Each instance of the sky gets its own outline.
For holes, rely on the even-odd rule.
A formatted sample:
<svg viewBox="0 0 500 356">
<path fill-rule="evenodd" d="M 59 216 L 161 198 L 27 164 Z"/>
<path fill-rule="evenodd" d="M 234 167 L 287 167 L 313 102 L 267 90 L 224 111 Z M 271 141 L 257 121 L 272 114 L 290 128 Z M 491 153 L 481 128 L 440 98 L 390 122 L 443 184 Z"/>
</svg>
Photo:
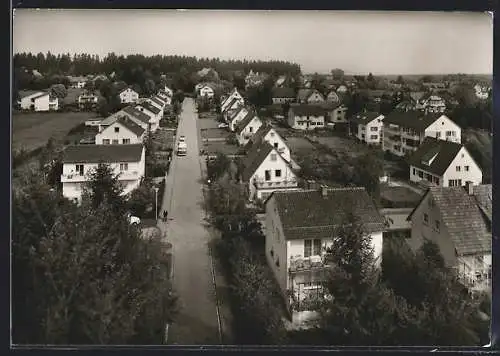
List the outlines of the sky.
<svg viewBox="0 0 500 356">
<path fill-rule="evenodd" d="M 16 9 L 14 14 L 13 25 L 13 52 L 89 53 L 104 56 L 111 51 L 117 54 L 170 55 L 183 55 L 227 59 L 284 60 L 298 63 L 304 73 L 325 73 L 335 68 L 343 69 L 346 74 L 445 74 L 450 73 L 491 74 L 493 62 L 493 19 L 488 13 L 444 12 L 277 11 L 180 10 L 101 10 Z"/>
</svg>

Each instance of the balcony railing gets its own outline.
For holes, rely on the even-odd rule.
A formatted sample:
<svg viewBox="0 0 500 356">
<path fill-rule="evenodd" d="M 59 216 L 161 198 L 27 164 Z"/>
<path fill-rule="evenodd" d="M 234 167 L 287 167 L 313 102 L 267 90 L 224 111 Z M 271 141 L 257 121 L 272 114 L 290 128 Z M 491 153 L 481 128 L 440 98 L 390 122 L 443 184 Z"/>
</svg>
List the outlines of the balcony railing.
<svg viewBox="0 0 500 356">
<path fill-rule="evenodd" d="M 291 257 L 289 261 L 289 273 L 294 273 L 311 271 L 320 270 L 331 266 L 330 257 L 331 259 L 331 253 L 323 253 L 319 255 L 307 257 L 303 257 L 299 255 Z"/>
<path fill-rule="evenodd" d="M 61 182 L 63 183 L 68 182 L 66 183 L 73 182 L 82 182 L 88 180 L 88 176 L 84 174 L 85 175 L 81 175 L 78 173 L 72 173 L 70 174 L 62 174 L 61 177 Z M 137 179 L 140 177 L 138 171 L 123 171 L 118 174 L 118 179 L 121 180 L 132 180 Z"/>
<path fill-rule="evenodd" d="M 297 180 L 295 179 L 289 179 L 291 180 L 273 181 L 266 181 L 258 180 L 254 181 L 255 186 L 258 188 L 272 188 L 277 187 L 275 188 L 284 187 L 296 187 L 297 185 Z"/>
</svg>

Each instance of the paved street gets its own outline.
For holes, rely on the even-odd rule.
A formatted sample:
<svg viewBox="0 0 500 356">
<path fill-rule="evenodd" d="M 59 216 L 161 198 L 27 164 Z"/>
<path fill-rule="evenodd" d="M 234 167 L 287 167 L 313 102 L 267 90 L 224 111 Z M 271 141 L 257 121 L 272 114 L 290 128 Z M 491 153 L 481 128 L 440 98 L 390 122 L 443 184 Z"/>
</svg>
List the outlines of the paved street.
<svg viewBox="0 0 500 356">
<path fill-rule="evenodd" d="M 176 322 L 170 327 L 168 344 L 196 345 L 205 344 L 220 344 L 219 327 L 211 259 L 209 255 L 208 243 L 210 239 L 210 233 L 206 230 L 204 216 L 200 161 L 197 135 L 196 116 L 193 99 L 185 98 L 177 135 L 185 135 L 188 147 L 187 156 L 181 157 L 173 156 L 170 170 L 160 211 L 168 210 L 168 223 L 159 222 L 160 229 L 166 232 L 166 238 L 173 246 L 173 282 L 174 288 L 179 297 L 181 310 Z"/>
</svg>

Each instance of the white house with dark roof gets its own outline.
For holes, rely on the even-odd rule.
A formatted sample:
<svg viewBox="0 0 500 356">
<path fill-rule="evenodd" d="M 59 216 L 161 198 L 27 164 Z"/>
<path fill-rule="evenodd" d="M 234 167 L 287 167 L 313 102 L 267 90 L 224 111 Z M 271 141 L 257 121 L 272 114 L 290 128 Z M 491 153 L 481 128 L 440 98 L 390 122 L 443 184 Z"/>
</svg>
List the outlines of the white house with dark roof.
<svg viewBox="0 0 500 356">
<path fill-rule="evenodd" d="M 121 117 L 126 116 L 139 126 L 143 128 L 144 130 L 149 131 L 150 129 L 150 117 L 142 112 L 131 106 L 128 106 L 100 121 L 99 124 L 99 131 L 101 131 L 113 123 Z"/>
<path fill-rule="evenodd" d="M 259 145 L 253 146 L 247 153 L 243 163 L 244 167 L 241 177 L 244 183 L 248 185 L 248 193 L 250 201 L 263 200 L 267 198 L 273 191 L 280 190 L 298 189 L 297 176 L 288 162 L 280 155 L 276 149 L 267 142 L 264 142 Z"/>
<path fill-rule="evenodd" d="M 331 265 L 329 258 L 332 252 L 333 242 L 336 232 L 346 215 L 346 207 L 359 218 L 364 227 L 365 233 L 370 239 L 377 264 L 381 262 L 383 244 L 384 220 L 364 188 L 330 188 L 323 186 L 318 189 L 313 189 L 293 191 L 276 191 L 268 199 L 265 204 L 266 217 L 265 228 L 265 248 L 266 258 L 280 288 L 283 297 L 292 317 L 292 322 L 298 324 L 315 316 L 303 302 L 307 297 L 317 297 L 321 298 L 326 294 L 321 285 L 325 281 L 326 273 Z"/>
<path fill-rule="evenodd" d="M 236 132 L 237 124 L 243 120 L 250 111 L 250 109 L 244 106 L 240 106 L 237 110 L 232 111 L 231 115 L 229 116 L 227 121 L 229 126 L 230 131 L 234 132 L 235 130 Z"/>
<path fill-rule="evenodd" d="M 370 145 L 382 145 L 383 137 L 383 125 L 384 115 L 376 112 L 364 112 L 355 116 L 351 121 L 356 129 L 354 133 L 356 138 L 360 141 Z"/>
<path fill-rule="evenodd" d="M 463 282 L 472 289 L 484 290 L 491 288 L 491 248 L 492 232 L 491 228 L 492 214 L 492 185 L 474 185 L 470 184 L 465 187 L 430 187 L 419 203 L 408 217 L 411 222 L 411 239 L 406 240 L 413 251 L 421 247 L 424 241 L 428 240 L 437 244 L 447 266 L 455 268 Z"/>
<path fill-rule="evenodd" d="M 244 105 L 245 103 L 245 101 L 243 97 L 235 87 L 232 92 L 226 97 L 222 101 L 220 107 L 222 112 L 223 111 L 224 111 L 228 105 L 232 102 L 233 99 L 235 99 L 241 104 L 239 105 Z"/>
<path fill-rule="evenodd" d="M 325 128 L 325 123 L 326 109 L 319 105 L 297 104 L 291 104 L 289 109 L 288 116 L 288 124 L 291 128 L 299 130 L 313 130 L 317 128 Z"/>
<path fill-rule="evenodd" d="M 297 94 L 297 101 L 298 103 L 307 104 L 314 104 L 323 103 L 325 100 L 323 96 L 318 90 L 314 89 L 299 89 L 298 93 Z"/>
<path fill-rule="evenodd" d="M 446 103 L 444 99 L 437 95 L 434 94 L 430 94 L 425 96 L 421 99 L 421 104 L 423 108 L 424 111 L 430 113 L 444 113 L 446 110 Z"/>
<path fill-rule="evenodd" d="M 464 145 L 461 144 L 429 137 L 426 137 L 418 149 L 410 156 L 408 160 L 410 172 L 410 181 L 423 184 L 426 186 L 434 185 L 443 187 L 464 186 L 467 182 L 471 182 L 475 185 L 482 184 L 482 170 L 472 157 Z"/>
<path fill-rule="evenodd" d="M 285 141 L 276 131 L 272 126 L 266 124 L 261 126 L 253 136 L 249 140 L 246 145 L 245 149 L 249 151 L 251 147 L 256 145 L 260 145 L 264 142 L 268 143 L 275 148 L 275 149 L 287 162 L 291 162 L 291 155 L 290 150 Z M 291 165 L 295 170 L 294 164 Z"/>
<path fill-rule="evenodd" d="M 121 116 L 113 123 L 95 135 L 95 144 L 111 145 L 124 144 L 142 144 L 146 130 L 137 124 L 126 116 Z"/>
<path fill-rule="evenodd" d="M 166 85 L 165 85 L 163 89 L 163 90 L 166 94 L 168 96 L 171 98 L 173 97 L 173 89 L 172 89 Z"/>
<path fill-rule="evenodd" d="M 198 91 L 198 96 L 208 98 L 212 98 L 215 96 L 215 92 L 213 88 L 209 85 L 208 84 L 204 84 L 203 87 L 202 85 Z"/>
<path fill-rule="evenodd" d="M 160 98 L 156 96 L 154 96 L 152 97 L 147 99 L 146 102 L 147 102 L 151 105 L 162 111 L 164 110 L 166 103 L 165 101 L 164 101 Z"/>
<path fill-rule="evenodd" d="M 238 142 L 240 146 L 244 146 L 249 140 L 259 129 L 263 124 L 259 117 L 253 112 L 248 113 L 242 121 L 237 124 L 237 127 L 235 132 L 237 137 Z"/>
<path fill-rule="evenodd" d="M 86 87 L 85 86 L 88 80 L 86 77 L 80 76 L 69 76 L 67 77 L 70 83 L 70 87 L 73 88 L 77 88 L 81 89 Z"/>
<path fill-rule="evenodd" d="M 84 92 L 77 97 L 77 103 L 80 110 L 89 109 L 94 109 L 97 107 L 99 98 L 96 94 L 89 92 Z"/>
<path fill-rule="evenodd" d="M 292 88 L 282 87 L 272 88 L 272 100 L 273 104 L 281 104 L 290 103 L 294 101 L 295 101 L 296 96 L 294 91 Z"/>
<path fill-rule="evenodd" d="M 228 122 L 230 117 L 242 107 L 244 105 L 236 98 L 234 98 L 230 100 L 230 101 L 225 107 L 224 109 L 221 109 L 221 113 L 225 121 Z"/>
<path fill-rule="evenodd" d="M 172 100 L 172 96 L 168 95 L 168 93 L 162 90 L 160 90 L 157 94 L 158 97 L 165 102 L 166 105 L 171 105 Z"/>
<path fill-rule="evenodd" d="M 59 108 L 59 102 L 57 97 L 52 97 L 48 92 L 40 91 L 20 91 L 19 95 L 20 97 L 17 103 L 20 109 L 25 110 L 30 110 L 38 112 L 49 111 L 57 111 Z"/>
<path fill-rule="evenodd" d="M 424 113 L 417 111 L 402 112 L 394 111 L 385 116 L 384 120 L 383 143 L 383 150 L 398 156 L 402 157 L 415 151 L 423 141 L 425 137 L 433 137 L 438 139 L 461 143 L 461 128 L 445 115 L 440 113 Z"/>
<path fill-rule="evenodd" d="M 83 186 L 90 180 L 90 174 L 98 167 L 99 163 L 109 164 L 118 178 L 124 189 L 123 194 L 127 194 L 139 186 L 142 179 L 145 173 L 145 150 L 142 144 L 119 144 L 117 145 L 79 145 L 69 146 L 64 150 L 63 167 L 63 172 L 61 176 L 61 182 L 63 186 L 63 196 L 71 200 L 79 201 L 81 198 Z"/>
<path fill-rule="evenodd" d="M 139 94 L 131 88 L 130 87 L 123 90 L 119 93 L 119 97 L 122 104 L 128 103 L 133 103 L 137 102 L 139 98 Z"/>
<path fill-rule="evenodd" d="M 140 104 L 135 106 L 136 109 L 141 112 L 149 116 L 150 118 L 149 122 L 150 124 L 150 128 L 151 132 L 156 132 L 156 131 L 159 127 L 159 123 L 163 116 L 163 110 L 156 107 L 148 102 L 143 102 Z"/>
<path fill-rule="evenodd" d="M 327 121 L 334 124 L 343 124 L 348 122 L 347 115 L 348 110 L 347 106 L 341 103 L 325 102 L 323 103 L 317 104 L 323 108 L 324 108 Z"/>
</svg>

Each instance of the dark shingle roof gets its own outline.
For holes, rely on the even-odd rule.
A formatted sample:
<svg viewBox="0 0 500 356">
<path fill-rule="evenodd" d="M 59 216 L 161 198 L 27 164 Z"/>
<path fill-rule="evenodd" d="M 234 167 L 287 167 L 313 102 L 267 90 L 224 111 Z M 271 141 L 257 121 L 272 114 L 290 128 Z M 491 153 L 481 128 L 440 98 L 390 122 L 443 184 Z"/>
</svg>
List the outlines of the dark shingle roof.
<svg viewBox="0 0 500 356">
<path fill-rule="evenodd" d="M 236 98 L 232 98 L 230 102 L 228 102 L 227 107 L 226 105 L 223 111 L 223 113 L 227 111 L 232 107 L 234 103 L 238 101 L 238 99 Z"/>
<path fill-rule="evenodd" d="M 290 105 L 290 110 L 292 110 L 294 114 L 294 115 L 301 116 L 305 116 L 309 115 L 314 116 L 321 116 L 326 115 L 326 113 L 327 109 L 326 109 L 320 105 L 314 104 L 293 104 L 295 105 Z"/>
<path fill-rule="evenodd" d="M 272 128 L 272 126 L 267 124 L 262 124 L 259 128 L 254 135 L 250 138 L 248 142 L 245 146 L 246 151 L 250 150 L 252 146 L 261 145 L 264 140 L 264 138 L 267 134 Z M 276 134 L 277 136 L 277 131 Z"/>
<path fill-rule="evenodd" d="M 237 109 L 230 115 L 229 120 L 230 121 L 232 121 L 241 111 L 245 109 L 248 110 L 245 106 L 241 106 Z"/>
<path fill-rule="evenodd" d="M 33 100 L 49 95 L 49 93 L 45 92 L 40 92 L 39 94 L 32 97 L 31 100 Z"/>
<path fill-rule="evenodd" d="M 244 165 L 244 169 L 242 173 L 242 177 L 243 181 L 248 182 L 252 176 L 264 160 L 274 148 L 267 142 L 263 142 L 262 144 L 252 147 L 247 154 L 245 160 L 243 164 Z"/>
<path fill-rule="evenodd" d="M 397 111 L 393 111 L 385 116 L 384 123 L 389 124 L 393 124 L 408 128 L 411 128 L 420 132 L 425 130 L 429 126 L 436 121 L 440 117 L 444 115 L 441 113 L 433 113 L 427 114 L 420 112 L 416 111 L 402 112 Z"/>
<path fill-rule="evenodd" d="M 150 117 L 134 107 L 130 106 L 128 106 L 122 109 L 125 113 L 126 113 L 135 117 L 141 121 L 145 123 L 149 123 L 150 119 Z"/>
<path fill-rule="evenodd" d="M 364 188 L 360 187 L 353 188 L 327 188 L 327 197 L 322 197 L 320 190 L 312 190 L 281 192 L 274 192 L 273 195 L 276 199 L 278 211 L 283 227 L 286 240 L 310 238 L 332 238 L 336 230 L 343 221 L 346 213 L 345 206 L 352 206 L 354 214 L 359 217 L 362 224 L 367 232 L 384 231 L 384 220 L 376 208 L 372 200 Z"/>
<path fill-rule="evenodd" d="M 40 91 L 30 90 L 20 90 L 19 92 L 19 96 L 20 98 L 24 98 L 34 94 L 41 93 Z"/>
<path fill-rule="evenodd" d="M 303 100 L 307 100 L 308 97 L 313 93 L 314 89 L 299 89 L 298 93 L 297 94 L 297 98 L 299 101 Z"/>
<path fill-rule="evenodd" d="M 353 123 L 361 124 L 365 125 L 369 123 L 379 117 L 382 114 L 375 112 L 363 112 L 365 113 L 361 113 L 355 116 L 352 120 Z"/>
<path fill-rule="evenodd" d="M 246 126 L 255 118 L 258 118 L 253 110 L 250 110 L 245 116 L 237 125 L 236 133 L 239 134 L 243 131 Z"/>
<path fill-rule="evenodd" d="M 144 102 L 139 105 L 143 107 L 147 110 L 155 114 L 155 115 L 161 112 L 161 109 L 159 109 L 151 104 L 147 102 Z"/>
<path fill-rule="evenodd" d="M 458 254 L 463 255 L 486 252 L 491 254 L 491 234 L 490 223 L 484 217 L 478 205 L 475 197 L 468 194 L 463 187 L 431 187 L 428 191 L 440 212 L 442 220 Z M 407 219 L 411 219 L 413 213 Z"/>
<path fill-rule="evenodd" d="M 272 97 L 275 98 L 294 98 L 295 96 L 294 90 L 292 88 L 288 88 L 282 87 L 284 88 L 273 88 L 272 93 Z"/>
<path fill-rule="evenodd" d="M 64 151 L 64 156 L 63 163 L 94 163 L 105 162 L 109 163 L 120 162 L 136 162 L 140 161 L 143 149 L 143 144 L 137 144 L 123 145 L 117 144 L 119 145 L 78 145 L 68 146 Z"/>
<path fill-rule="evenodd" d="M 127 117 L 126 116 L 122 116 L 116 121 L 121 124 L 132 132 L 137 136 L 139 136 L 143 134 L 145 130 L 140 126 Z"/>
<path fill-rule="evenodd" d="M 441 140 L 429 137 L 426 137 L 421 145 L 409 158 L 408 163 L 411 165 L 426 171 L 440 176 L 444 174 L 463 146 L 460 144 L 449 141 Z M 435 157 L 429 165 L 421 162 L 427 161 Z"/>
<path fill-rule="evenodd" d="M 476 202 L 482 211 L 486 216 L 491 223 L 492 215 L 492 184 L 484 184 L 482 185 L 473 186 L 473 192 Z"/>
<path fill-rule="evenodd" d="M 165 102 L 157 97 L 153 97 L 151 98 L 150 99 L 150 100 L 157 104 L 162 106 L 162 108 L 165 104 Z"/>
</svg>

